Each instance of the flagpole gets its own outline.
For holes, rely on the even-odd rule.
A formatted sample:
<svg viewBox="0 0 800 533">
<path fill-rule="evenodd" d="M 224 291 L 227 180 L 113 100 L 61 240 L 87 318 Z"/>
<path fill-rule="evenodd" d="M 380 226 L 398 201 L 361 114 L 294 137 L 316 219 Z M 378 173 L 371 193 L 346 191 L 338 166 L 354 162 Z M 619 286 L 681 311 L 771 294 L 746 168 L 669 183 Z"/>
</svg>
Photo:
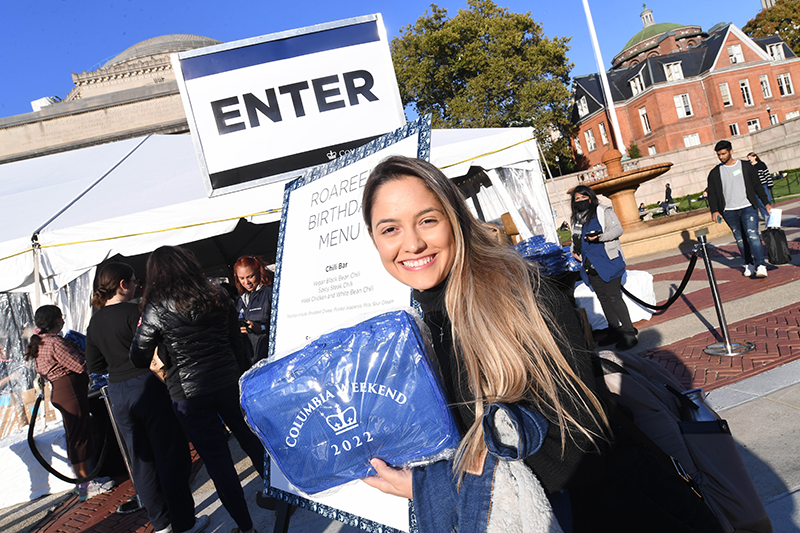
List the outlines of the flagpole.
<svg viewBox="0 0 800 533">
<path fill-rule="evenodd" d="M 618 149 L 623 155 L 626 154 L 626 149 L 622 138 L 614 104 L 611 94 L 605 68 L 596 34 L 590 9 L 588 4 L 588 0 L 582 0 L 598 69 L 601 80 L 601 84 L 603 91 L 606 109 L 612 123 L 614 136 Z"/>
</svg>

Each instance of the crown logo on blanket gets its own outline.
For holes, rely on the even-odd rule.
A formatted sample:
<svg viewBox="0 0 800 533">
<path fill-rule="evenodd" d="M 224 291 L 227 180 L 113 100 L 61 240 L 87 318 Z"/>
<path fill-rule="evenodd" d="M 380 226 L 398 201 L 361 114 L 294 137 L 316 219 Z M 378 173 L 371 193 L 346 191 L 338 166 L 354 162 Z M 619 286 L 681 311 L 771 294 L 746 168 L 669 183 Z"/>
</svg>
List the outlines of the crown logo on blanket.
<svg viewBox="0 0 800 533">
<path fill-rule="evenodd" d="M 336 405 L 337 414 L 327 416 L 326 419 L 327 424 L 334 430 L 336 435 L 346 432 L 358 426 L 357 415 L 355 408 L 352 406 L 342 411 L 340 407 Z"/>
</svg>

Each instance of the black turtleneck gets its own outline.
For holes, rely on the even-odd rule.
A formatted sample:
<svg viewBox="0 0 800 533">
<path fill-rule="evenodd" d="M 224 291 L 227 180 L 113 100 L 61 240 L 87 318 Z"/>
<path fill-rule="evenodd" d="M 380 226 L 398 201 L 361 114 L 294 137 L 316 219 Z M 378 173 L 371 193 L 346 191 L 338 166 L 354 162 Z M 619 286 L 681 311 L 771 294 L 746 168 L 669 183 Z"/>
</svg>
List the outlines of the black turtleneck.
<svg viewBox="0 0 800 533">
<path fill-rule="evenodd" d="M 437 286 L 425 291 L 413 290 L 413 297 L 422 307 L 424 321 L 431 331 L 436 360 L 440 369 L 444 387 L 455 421 L 463 435 L 475 420 L 473 405 L 475 397 L 470 390 L 463 361 L 454 349 L 451 333 L 451 325 L 445 305 L 445 292 L 447 280 Z M 543 410 L 543 414 L 551 421 L 549 432 L 541 449 L 535 454 L 525 459 L 526 464 L 532 469 L 548 492 L 552 492 L 596 481 L 598 461 L 598 454 L 585 452 L 593 449 L 591 444 L 578 436 L 578 444 L 568 437 L 562 456 L 560 429 L 553 421 L 553 417 Z M 560 331 L 562 336 L 555 336 L 560 348 L 575 372 L 593 390 L 594 379 L 590 352 L 586 347 L 581 323 L 576 310 L 562 294 L 543 278 L 537 297 L 542 306 L 548 309 L 554 321 L 548 325 L 552 333 Z M 590 425 L 588 414 L 573 413 L 584 425 Z M 562 405 L 567 405 L 565 396 L 562 400 Z M 489 321 L 495 317 L 485 317 Z"/>
</svg>

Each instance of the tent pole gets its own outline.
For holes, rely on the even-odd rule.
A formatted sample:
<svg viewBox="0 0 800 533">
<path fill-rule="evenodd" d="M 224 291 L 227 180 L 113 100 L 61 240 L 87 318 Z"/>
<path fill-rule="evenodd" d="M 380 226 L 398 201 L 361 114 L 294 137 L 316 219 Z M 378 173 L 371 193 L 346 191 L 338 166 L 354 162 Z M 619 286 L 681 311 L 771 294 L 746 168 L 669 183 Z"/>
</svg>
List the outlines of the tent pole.
<svg viewBox="0 0 800 533">
<path fill-rule="evenodd" d="M 42 231 L 52 222 L 77 202 L 117 168 L 145 142 L 153 135 L 149 134 L 142 140 L 130 152 L 121 159 L 110 169 L 64 207 L 38 228 L 34 232 L 32 238 L 38 239 L 38 234 Z"/>
<path fill-rule="evenodd" d="M 34 274 L 35 296 L 35 309 L 39 308 L 41 304 L 41 284 L 40 275 L 39 254 L 39 250 L 38 241 L 35 240 L 32 245 L 32 249 L 34 265 Z"/>
</svg>

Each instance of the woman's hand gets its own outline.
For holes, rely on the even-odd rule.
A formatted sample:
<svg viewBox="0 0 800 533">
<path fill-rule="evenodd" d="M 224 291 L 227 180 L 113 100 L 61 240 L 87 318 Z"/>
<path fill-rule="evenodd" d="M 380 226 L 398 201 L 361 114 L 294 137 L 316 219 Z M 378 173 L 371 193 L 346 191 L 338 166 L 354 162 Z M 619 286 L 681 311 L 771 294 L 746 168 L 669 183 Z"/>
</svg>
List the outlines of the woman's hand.
<svg viewBox="0 0 800 533">
<path fill-rule="evenodd" d="M 363 479 L 364 482 L 371 486 L 380 490 L 385 493 L 410 499 L 413 499 L 412 479 L 412 470 L 407 468 L 399 469 L 395 469 L 389 466 L 382 460 L 375 458 L 369 462 L 377 472 L 377 476 L 371 476 Z"/>
<path fill-rule="evenodd" d="M 243 335 L 244 334 L 251 332 L 255 332 L 255 325 L 253 321 L 246 321 L 247 325 L 246 327 L 241 325 L 240 330 Z"/>
<path fill-rule="evenodd" d="M 581 255 L 574 252 L 573 251 L 572 255 L 574 259 L 580 263 L 582 261 L 581 256 Z"/>
<path fill-rule="evenodd" d="M 592 242 L 597 242 L 599 239 L 601 235 L 602 234 L 597 234 L 593 235 L 586 235 L 586 240 Z"/>
</svg>

